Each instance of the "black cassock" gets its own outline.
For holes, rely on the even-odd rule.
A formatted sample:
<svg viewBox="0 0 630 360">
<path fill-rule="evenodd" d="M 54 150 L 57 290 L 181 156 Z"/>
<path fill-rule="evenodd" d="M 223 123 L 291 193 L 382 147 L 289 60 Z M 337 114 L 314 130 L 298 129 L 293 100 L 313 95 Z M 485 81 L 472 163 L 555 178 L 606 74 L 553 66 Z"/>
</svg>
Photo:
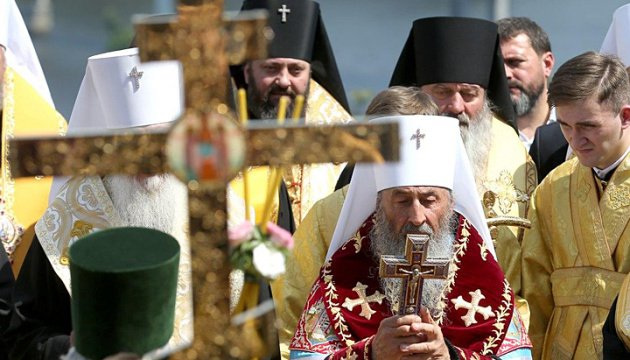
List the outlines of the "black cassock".
<svg viewBox="0 0 630 360">
<path fill-rule="evenodd" d="M 71 317 L 71 301 L 65 286 L 52 267 L 35 234 L 14 288 L 13 295 L 14 312 L 11 317 L 9 327 L 4 333 L 4 339 L 12 359 L 37 360 L 58 360 L 60 356 L 66 354 L 70 347 L 69 335 L 72 330 Z M 286 187 L 283 182 L 279 194 L 278 225 L 291 232 L 296 231 L 290 201 Z M 265 281 L 261 281 L 260 302 L 271 298 L 270 285 Z M 10 289 L 10 286 L 0 287 L 0 294 L 5 289 Z M 280 354 L 276 346 L 275 353 Z M 0 316 L 3 309 L 0 305 Z M 279 354 L 271 359 L 279 358 Z M 10 264 L 7 270 L 11 271 Z"/>
<path fill-rule="evenodd" d="M 614 303 L 613 303 L 608 317 L 602 329 L 603 335 L 603 350 L 604 360 L 623 360 L 630 359 L 630 353 L 626 350 L 623 342 L 618 337 L 615 326 L 615 318 L 617 299 L 615 299 Z"/>
<path fill-rule="evenodd" d="M 39 242 L 37 236 L 35 235 L 27 254 L 14 288 L 13 297 L 14 310 L 9 327 L 5 332 L 4 336 L 11 359 L 53 359 L 58 360 L 60 356 L 68 352 L 70 345 L 69 336 L 71 329 L 70 297 L 61 279 L 57 276 Z"/>
</svg>

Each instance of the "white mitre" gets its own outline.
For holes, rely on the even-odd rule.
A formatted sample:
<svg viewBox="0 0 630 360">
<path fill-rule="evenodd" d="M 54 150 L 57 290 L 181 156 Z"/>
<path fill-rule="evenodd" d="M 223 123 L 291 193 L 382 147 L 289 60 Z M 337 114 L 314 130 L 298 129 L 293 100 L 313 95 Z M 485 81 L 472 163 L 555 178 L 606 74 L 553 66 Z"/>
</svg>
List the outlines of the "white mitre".
<svg viewBox="0 0 630 360">
<path fill-rule="evenodd" d="M 6 48 L 5 55 L 7 65 L 16 72 L 30 84 L 42 97 L 47 102 L 54 107 L 51 95 L 40 63 L 26 26 L 17 5 L 14 0 L 0 0 L 0 45 Z"/>
<path fill-rule="evenodd" d="M 337 250 L 355 234 L 367 218 L 375 211 L 377 195 L 380 191 L 394 187 L 417 186 L 443 187 L 452 190 L 455 203 L 454 210 L 464 216 L 475 228 L 483 238 L 489 251 L 496 259 L 496 254 L 490 235 L 473 175 L 461 137 L 458 120 L 450 117 L 413 115 L 415 116 L 394 116 L 375 119 L 371 123 L 390 122 L 395 121 L 399 123 L 400 162 L 370 163 L 360 163 L 356 165 L 334 234 L 326 258 L 327 262 Z"/>
<path fill-rule="evenodd" d="M 630 4 L 627 4 L 618 8 L 613 15 L 613 19 L 602 45 L 600 53 L 618 56 L 626 67 L 630 66 Z"/>
<path fill-rule="evenodd" d="M 183 78 L 181 64 L 177 61 L 140 62 L 137 47 L 123 50 L 96 55 L 89 58 L 85 75 L 81 84 L 70 119 L 67 132 L 68 135 L 88 135 L 108 130 L 128 129 L 173 122 L 181 115 L 184 109 Z M 52 184 L 49 202 L 53 200 L 61 187 L 69 179 L 66 177 L 56 177 Z"/>
</svg>

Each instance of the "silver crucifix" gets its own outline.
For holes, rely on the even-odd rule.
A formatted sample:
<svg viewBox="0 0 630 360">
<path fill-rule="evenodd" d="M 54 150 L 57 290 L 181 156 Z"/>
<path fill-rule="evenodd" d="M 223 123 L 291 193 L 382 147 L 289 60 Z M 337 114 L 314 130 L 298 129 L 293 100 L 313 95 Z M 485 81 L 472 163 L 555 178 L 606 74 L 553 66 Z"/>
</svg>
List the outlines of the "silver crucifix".
<svg viewBox="0 0 630 360">
<path fill-rule="evenodd" d="M 278 13 L 281 13 L 282 15 L 281 21 L 282 23 L 286 23 L 287 21 L 287 14 L 291 12 L 291 10 L 287 8 L 285 4 L 284 5 L 283 3 L 282 8 L 278 9 Z"/>
<path fill-rule="evenodd" d="M 140 86 L 140 82 L 139 81 L 142 77 L 143 76 L 143 72 L 141 70 L 140 72 L 136 69 L 138 68 L 134 66 L 129 76 L 133 78 L 135 85 L 136 90 L 138 90 Z"/>
<path fill-rule="evenodd" d="M 410 140 L 416 140 L 416 148 L 417 150 L 420 148 L 421 142 L 421 138 L 422 140 L 425 136 L 425 134 L 421 134 L 420 129 L 417 129 L 416 133 L 411 136 Z"/>
</svg>

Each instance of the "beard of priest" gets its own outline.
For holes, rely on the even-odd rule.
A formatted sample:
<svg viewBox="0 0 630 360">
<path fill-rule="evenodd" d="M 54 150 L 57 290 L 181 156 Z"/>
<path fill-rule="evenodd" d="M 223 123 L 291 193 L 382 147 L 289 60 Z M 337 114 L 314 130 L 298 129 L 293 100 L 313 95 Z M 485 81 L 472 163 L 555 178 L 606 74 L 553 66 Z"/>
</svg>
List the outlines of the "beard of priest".
<svg viewBox="0 0 630 360">
<path fill-rule="evenodd" d="M 396 189 L 384 190 L 378 194 L 373 228 L 369 235 L 372 240 L 370 249 L 376 262 L 379 263 L 382 255 L 405 256 L 406 234 L 411 233 L 421 233 L 429 236 L 429 250 L 427 258 L 434 259 L 452 259 L 454 248 L 454 232 L 457 226 L 457 219 L 453 210 L 453 199 L 449 190 L 438 188 L 408 188 L 400 190 Z M 434 225 L 417 219 L 426 217 L 421 214 L 415 214 L 414 218 L 400 227 L 395 220 L 400 218 L 399 205 L 392 205 L 392 199 L 398 202 L 410 199 L 410 194 L 415 192 L 429 194 L 439 193 L 441 202 L 439 211 L 441 214 Z M 429 312 L 433 318 L 438 318 L 442 310 L 439 305 L 446 283 L 446 279 L 428 279 L 424 281 L 421 303 Z M 380 282 L 387 298 L 392 306 L 392 313 L 398 314 L 398 297 L 402 290 L 402 279 L 388 278 L 381 278 Z"/>
<path fill-rule="evenodd" d="M 285 96 L 289 98 L 286 114 L 290 116 L 294 110 L 296 95 L 304 95 L 304 102 L 303 112 L 305 115 L 308 104 L 308 96 L 310 88 L 310 64 L 303 60 L 287 58 L 270 58 L 263 60 L 259 60 L 248 63 L 244 68 L 245 80 L 248 85 L 247 94 L 248 110 L 255 118 L 266 119 L 278 119 L 278 108 L 280 97 Z"/>
</svg>

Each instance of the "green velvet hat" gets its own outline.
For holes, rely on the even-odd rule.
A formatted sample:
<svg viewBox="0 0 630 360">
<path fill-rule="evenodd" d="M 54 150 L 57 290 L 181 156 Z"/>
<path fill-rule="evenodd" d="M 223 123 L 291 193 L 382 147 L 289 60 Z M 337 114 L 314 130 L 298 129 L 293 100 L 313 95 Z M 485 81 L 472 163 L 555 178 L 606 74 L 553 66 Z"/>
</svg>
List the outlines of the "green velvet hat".
<svg viewBox="0 0 630 360">
<path fill-rule="evenodd" d="M 69 251 L 72 291 L 72 321 L 76 351 L 85 357 L 96 360 L 121 352 L 131 352 L 141 355 L 165 345 L 171 337 L 173 330 L 180 249 L 178 242 L 171 236 L 160 231 L 144 228 L 113 228 L 89 234 L 72 245 Z"/>
</svg>

